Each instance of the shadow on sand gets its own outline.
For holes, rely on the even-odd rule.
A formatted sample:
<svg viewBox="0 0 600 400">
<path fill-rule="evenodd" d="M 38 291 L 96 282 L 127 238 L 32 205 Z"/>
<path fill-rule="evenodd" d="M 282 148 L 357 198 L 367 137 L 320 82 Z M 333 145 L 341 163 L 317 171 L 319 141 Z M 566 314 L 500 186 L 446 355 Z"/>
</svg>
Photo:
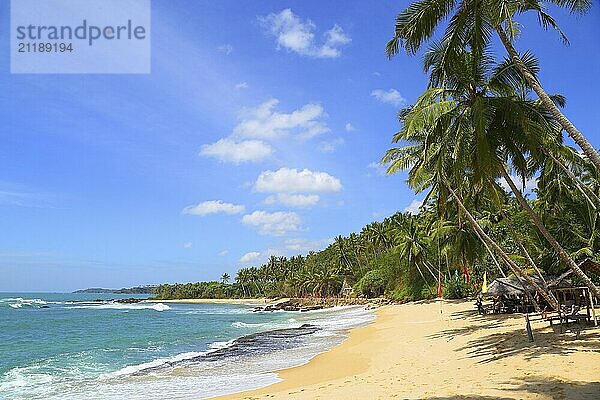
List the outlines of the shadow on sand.
<svg viewBox="0 0 600 400">
<path fill-rule="evenodd" d="M 557 400 L 577 399 L 578 400 L 595 400 L 600 399 L 600 383 L 596 382 L 585 383 L 581 382 L 566 382 L 552 378 L 540 377 L 529 377 L 525 378 L 515 378 L 515 387 L 502 390 L 508 392 L 517 392 L 514 397 L 471 395 L 462 395 L 435 397 L 428 397 L 427 400 L 511 400 L 522 397 L 522 392 L 529 394 L 543 395 L 552 399 Z"/>
<path fill-rule="evenodd" d="M 448 329 L 430 336 L 437 339 L 446 337 L 449 341 L 458 336 L 468 336 L 472 333 L 484 331 L 489 331 L 489 334 L 485 334 L 467 341 L 465 345 L 457 349 L 457 351 L 466 351 L 468 357 L 477 358 L 477 363 L 486 363 L 515 355 L 522 355 L 527 361 L 545 354 L 552 354 L 565 355 L 585 351 L 596 352 L 600 351 L 600 342 L 591 339 L 597 338 L 600 331 L 598 327 L 585 324 L 571 324 L 564 329 L 563 333 L 558 332 L 558 327 L 551 329 L 540 321 L 534 329 L 534 342 L 529 342 L 526 334 L 524 318 L 521 314 L 501 315 L 480 315 L 474 310 L 451 313 L 450 319 L 460 319 L 467 322 L 466 326 L 455 329 Z M 522 328 L 509 329 L 502 332 L 495 329 L 503 325 L 505 321 L 515 319 L 522 321 Z M 584 348 L 583 341 L 587 341 Z M 596 398 L 600 399 L 600 395 Z"/>
</svg>

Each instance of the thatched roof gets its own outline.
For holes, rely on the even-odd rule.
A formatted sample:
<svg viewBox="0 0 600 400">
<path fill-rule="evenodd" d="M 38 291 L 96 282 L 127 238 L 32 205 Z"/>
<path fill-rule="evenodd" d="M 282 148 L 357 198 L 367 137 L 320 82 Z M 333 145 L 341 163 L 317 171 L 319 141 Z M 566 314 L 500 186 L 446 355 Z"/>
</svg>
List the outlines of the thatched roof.
<svg viewBox="0 0 600 400">
<path fill-rule="evenodd" d="M 522 278 L 520 283 L 516 277 L 509 277 L 507 278 L 497 278 L 488 287 L 487 295 L 496 296 L 504 295 L 521 296 L 525 294 L 525 288 L 529 291 L 533 295 L 536 291 L 533 286 L 532 286 L 524 280 Z M 545 277 L 546 283 L 550 288 L 567 287 L 571 286 L 570 283 L 565 281 L 563 277 L 556 278 L 550 277 Z M 538 276 L 531 276 L 530 278 L 542 287 L 546 286 Z"/>
<path fill-rule="evenodd" d="M 589 258 L 587 258 L 587 259 L 579 263 L 579 268 L 586 272 L 591 272 L 595 274 L 596 275 L 600 276 L 600 263 L 594 261 Z"/>
<path fill-rule="evenodd" d="M 588 258 L 578 264 L 579 268 L 588 273 L 590 272 L 596 275 L 600 276 L 600 264 Z M 573 271 L 569 269 L 558 277 L 548 282 L 551 287 L 553 282 L 561 282 L 565 278 L 571 275 Z"/>
</svg>

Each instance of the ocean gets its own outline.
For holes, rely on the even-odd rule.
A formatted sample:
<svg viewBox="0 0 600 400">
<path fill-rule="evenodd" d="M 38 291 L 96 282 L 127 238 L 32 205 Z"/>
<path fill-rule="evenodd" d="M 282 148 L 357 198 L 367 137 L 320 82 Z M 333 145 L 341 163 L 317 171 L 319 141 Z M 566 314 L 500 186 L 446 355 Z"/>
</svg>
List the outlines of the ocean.
<svg viewBox="0 0 600 400">
<path fill-rule="evenodd" d="M 275 370 L 303 364 L 319 353 L 326 351 L 345 339 L 349 329 L 369 323 L 374 317 L 373 313 L 360 306 L 342 307 L 306 312 L 252 312 L 253 307 L 248 305 L 157 303 L 144 302 L 131 304 L 115 303 L 111 299 L 146 296 L 99 294 L 0 293 L 0 399 L 20 400 L 159 399 L 199 399 L 262 387 L 279 381 Z"/>
</svg>

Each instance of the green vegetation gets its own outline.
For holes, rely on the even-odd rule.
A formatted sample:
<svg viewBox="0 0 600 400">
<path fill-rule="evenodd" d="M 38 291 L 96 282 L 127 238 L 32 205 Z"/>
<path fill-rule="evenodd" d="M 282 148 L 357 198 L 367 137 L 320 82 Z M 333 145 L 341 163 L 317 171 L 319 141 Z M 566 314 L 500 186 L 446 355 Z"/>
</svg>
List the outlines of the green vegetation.
<svg viewBox="0 0 600 400">
<path fill-rule="evenodd" d="M 118 294 L 153 294 L 154 292 L 155 286 L 140 286 L 138 287 L 115 289 L 92 288 L 77 290 L 72 293 L 95 293 Z"/>
<path fill-rule="evenodd" d="M 227 285 L 228 274 L 223 274 L 222 283 L 213 282 L 182 285 L 162 285 L 157 288 L 159 298 L 204 297 L 237 297 L 332 296 L 340 294 L 343 287 L 353 287 L 355 295 L 370 296 L 385 295 L 401 301 L 435 297 L 440 275 L 445 298 L 460 298 L 479 291 L 484 271 L 490 280 L 497 276 L 516 275 L 531 284 L 553 309 L 558 304 L 551 292 L 531 279 L 532 274 L 558 274 L 571 269 L 574 279 L 600 297 L 598 278 L 581 270 L 577 263 L 588 257 L 600 260 L 600 158 L 597 151 L 561 112 L 566 100 L 562 96 L 547 94 L 537 78 L 540 67 L 533 53 L 518 54 L 512 44 L 518 25 L 512 18 L 526 12 L 535 12 L 543 26 L 558 29 L 555 21 L 545 12 L 545 1 L 470 1 L 422 0 L 412 4 L 397 17 L 395 35 L 386 48 L 390 58 L 402 48 L 415 55 L 434 33 L 437 26 L 447 15 L 452 17 L 441 42 L 431 42 L 423 57 L 424 68 L 429 77 L 429 86 L 415 103 L 397 114 L 402 129 L 392 137 L 399 146 L 388 150 L 382 160 L 390 174 L 408 170 L 407 184 L 425 199 L 418 215 L 399 213 L 364 227 L 360 232 L 338 237 L 324 250 L 294 257 L 272 257 L 264 266 L 239 269 L 233 284 Z M 497 33 L 509 55 L 507 59 L 497 59 L 491 52 L 490 44 L 493 33 Z M 586 1 L 551 2 L 577 13 L 585 13 L 591 4 Z M 528 199 L 523 192 L 525 181 L 538 180 L 534 195 Z M 563 144 L 563 129 L 580 146 L 582 153 Z"/>
</svg>

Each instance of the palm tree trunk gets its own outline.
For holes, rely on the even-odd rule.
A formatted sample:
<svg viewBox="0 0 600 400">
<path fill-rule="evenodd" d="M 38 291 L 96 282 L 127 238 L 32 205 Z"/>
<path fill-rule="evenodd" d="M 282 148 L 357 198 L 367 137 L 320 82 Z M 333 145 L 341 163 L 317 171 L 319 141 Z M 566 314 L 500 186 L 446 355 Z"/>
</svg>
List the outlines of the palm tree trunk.
<svg viewBox="0 0 600 400">
<path fill-rule="evenodd" d="M 502 214 L 507 222 L 509 229 L 513 238 L 518 245 L 521 250 L 524 254 L 527 260 L 529 265 L 533 267 L 540 279 L 544 286 L 544 289 L 548 290 L 548 295 L 554 299 L 558 303 L 555 296 L 549 290 L 546 281 L 541 272 L 538 268 L 519 238 L 510 221 L 502 211 Z M 540 308 L 534 297 L 530 294 L 528 290 L 525 290 L 527 295 L 532 302 L 535 308 L 536 312 L 540 312 Z M 526 287 L 520 282 L 524 289 Z"/>
<path fill-rule="evenodd" d="M 426 261 L 422 261 L 423 265 L 425 266 L 432 276 L 434 280 L 437 280 L 437 276 L 434 274 L 432 270 L 433 266 L 429 266 L 427 262 Z"/>
<path fill-rule="evenodd" d="M 581 269 L 550 233 L 546 228 L 539 217 L 527 202 L 508 174 L 503 165 L 500 168 L 502 175 L 515 195 L 519 203 L 527 212 L 540 232 L 546 239 L 557 253 L 562 262 L 566 264 L 577 276 L 581 278 L 585 285 L 598 297 L 600 297 L 600 291 L 586 274 Z"/>
<path fill-rule="evenodd" d="M 483 244 L 491 258 L 503 277 L 507 277 L 497 260 L 493 252 L 490 248 L 486 241 L 481 237 L 477 231 L 475 231 L 476 235 L 478 238 Z"/>
<path fill-rule="evenodd" d="M 498 34 L 512 61 L 515 63 L 516 67 L 536 93 L 544 105 L 550 112 L 554 118 L 583 151 L 590 161 L 595 165 L 596 169 L 600 170 L 600 155 L 584 136 L 569 120 L 559 109 L 546 92 L 537 79 L 528 69 L 522 61 L 519 55 L 501 26 L 496 26 L 495 30 Z"/>
<path fill-rule="evenodd" d="M 542 288 L 532 279 L 528 275 L 524 274 L 521 268 L 515 263 L 510 258 L 498 245 L 496 242 L 487 235 L 464 205 L 461 199 L 452 188 L 445 176 L 442 179 L 444 184 L 455 200 L 460 209 L 465 215 L 472 228 L 476 231 L 481 238 L 488 243 L 491 247 L 507 265 L 516 276 L 521 276 L 528 283 L 539 293 L 540 293 L 552 308 L 558 310 L 559 306 L 553 297 L 549 296 L 547 292 Z"/>
<path fill-rule="evenodd" d="M 502 214 L 507 223 L 507 225 L 510 231 L 513 238 L 525 256 L 528 263 L 535 271 L 543 283 L 547 290 L 547 283 L 541 271 L 538 267 L 523 244 L 513 226 L 512 223 L 506 214 L 502 210 Z M 552 297 L 553 295 L 551 292 L 550 294 Z"/>
</svg>

